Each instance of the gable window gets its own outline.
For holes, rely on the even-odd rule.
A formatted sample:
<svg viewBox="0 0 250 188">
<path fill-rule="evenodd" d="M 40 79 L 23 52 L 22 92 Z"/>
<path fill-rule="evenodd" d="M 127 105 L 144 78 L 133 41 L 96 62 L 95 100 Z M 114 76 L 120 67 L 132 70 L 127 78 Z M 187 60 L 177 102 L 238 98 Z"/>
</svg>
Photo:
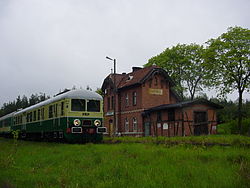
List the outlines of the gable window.
<svg viewBox="0 0 250 188">
<path fill-rule="evenodd" d="M 138 126 L 137 121 L 137 120 L 134 116 L 133 121 L 133 131 L 137 131 L 138 127 L 137 124 Z"/>
<path fill-rule="evenodd" d="M 158 84 L 158 80 L 156 76 L 155 78 L 155 86 L 159 85 Z"/>
<path fill-rule="evenodd" d="M 127 118 L 125 120 L 125 132 L 129 132 L 129 122 Z"/>
<path fill-rule="evenodd" d="M 125 105 L 128 106 L 129 106 L 129 96 L 127 92 L 125 95 Z"/>
<path fill-rule="evenodd" d="M 132 95 L 133 99 L 133 105 L 135 106 L 137 103 L 137 93 L 135 92 L 134 91 Z"/>
</svg>

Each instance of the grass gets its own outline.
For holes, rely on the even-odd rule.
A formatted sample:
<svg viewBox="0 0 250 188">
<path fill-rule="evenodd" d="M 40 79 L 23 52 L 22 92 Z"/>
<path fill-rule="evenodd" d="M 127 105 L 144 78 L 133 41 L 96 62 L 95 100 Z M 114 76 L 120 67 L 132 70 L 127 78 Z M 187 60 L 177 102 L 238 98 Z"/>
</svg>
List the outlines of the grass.
<svg viewBox="0 0 250 188">
<path fill-rule="evenodd" d="M 237 134 L 239 131 L 238 124 L 238 120 L 236 119 L 237 120 L 232 120 L 228 122 L 221 124 L 218 125 L 218 133 L 221 134 Z M 242 121 L 242 132 L 244 135 L 248 135 L 249 133 L 250 122 L 250 118 L 244 118 Z"/>
<path fill-rule="evenodd" d="M 112 137 L 114 138 L 108 137 L 104 137 L 104 143 L 139 143 L 152 143 L 173 144 L 187 144 L 194 143 L 192 144 L 211 145 L 227 145 L 238 146 L 242 145 L 243 146 L 250 145 L 250 137 L 238 135 L 210 135 L 208 136 L 198 136 L 178 137 L 140 137 L 142 138 L 134 137 Z"/>
<path fill-rule="evenodd" d="M 195 146 L 188 144 L 181 144 L 173 146 L 162 144 L 158 145 L 153 142 L 141 143 L 99 144 L 86 144 L 84 145 L 17 141 L 17 144 L 10 140 L 0 138 L 0 187 L 79 187 L 108 187 L 194 187 L 250 187 L 250 153 L 249 148 L 236 146 L 225 147 L 217 146 L 209 147 L 203 146 Z"/>
</svg>

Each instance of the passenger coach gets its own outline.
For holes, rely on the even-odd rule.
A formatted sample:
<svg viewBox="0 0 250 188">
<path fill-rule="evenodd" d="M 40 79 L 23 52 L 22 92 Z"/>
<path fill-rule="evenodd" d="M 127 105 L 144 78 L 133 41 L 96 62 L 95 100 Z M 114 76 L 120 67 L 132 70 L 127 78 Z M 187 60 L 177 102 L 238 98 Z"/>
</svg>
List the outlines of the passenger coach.
<svg viewBox="0 0 250 188">
<path fill-rule="evenodd" d="M 10 136 L 13 131 L 18 131 L 21 138 L 56 140 L 65 140 L 71 142 L 79 142 L 98 141 L 102 140 L 103 133 L 105 133 L 106 129 L 103 125 L 103 101 L 101 96 L 95 92 L 80 89 L 82 90 L 72 90 L 37 104 L 13 113 L 12 113 L 0 118 L 0 135 Z"/>
</svg>

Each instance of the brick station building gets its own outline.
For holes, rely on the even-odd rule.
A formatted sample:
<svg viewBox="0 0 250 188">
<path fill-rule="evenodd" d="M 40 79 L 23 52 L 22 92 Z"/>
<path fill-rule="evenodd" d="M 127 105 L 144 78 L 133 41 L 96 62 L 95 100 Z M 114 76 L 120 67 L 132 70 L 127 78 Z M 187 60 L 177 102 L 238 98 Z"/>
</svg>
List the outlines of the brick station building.
<svg viewBox="0 0 250 188">
<path fill-rule="evenodd" d="M 111 74 L 106 77 L 102 85 L 102 90 L 104 94 L 104 123 L 108 130 L 109 135 L 114 133 L 122 135 L 145 136 L 183 136 L 190 135 L 215 134 L 217 125 L 216 116 L 216 110 L 222 107 L 221 106 L 204 99 L 200 99 L 191 101 L 180 101 L 180 99 L 173 89 L 174 83 L 165 70 L 156 66 L 145 67 L 147 68 L 132 67 L 133 71 L 131 73 Z M 116 105 L 115 109 L 116 119 L 116 126 L 114 129 L 114 104 Z M 115 75 L 116 85 L 114 85 L 114 77 Z"/>
</svg>

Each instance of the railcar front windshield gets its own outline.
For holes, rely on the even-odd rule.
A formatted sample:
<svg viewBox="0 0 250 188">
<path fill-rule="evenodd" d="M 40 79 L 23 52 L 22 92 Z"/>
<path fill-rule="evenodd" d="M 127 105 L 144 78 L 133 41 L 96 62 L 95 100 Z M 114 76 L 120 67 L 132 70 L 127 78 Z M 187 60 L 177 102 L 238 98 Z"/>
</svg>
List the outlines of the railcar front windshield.
<svg viewBox="0 0 250 188">
<path fill-rule="evenodd" d="M 87 111 L 92 112 L 100 112 L 100 101 L 98 100 L 89 100 L 87 103 Z"/>
<path fill-rule="evenodd" d="M 71 102 L 71 111 L 85 111 L 86 109 L 85 100 L 83 99 L 72 99 Z"/>
</svg>

